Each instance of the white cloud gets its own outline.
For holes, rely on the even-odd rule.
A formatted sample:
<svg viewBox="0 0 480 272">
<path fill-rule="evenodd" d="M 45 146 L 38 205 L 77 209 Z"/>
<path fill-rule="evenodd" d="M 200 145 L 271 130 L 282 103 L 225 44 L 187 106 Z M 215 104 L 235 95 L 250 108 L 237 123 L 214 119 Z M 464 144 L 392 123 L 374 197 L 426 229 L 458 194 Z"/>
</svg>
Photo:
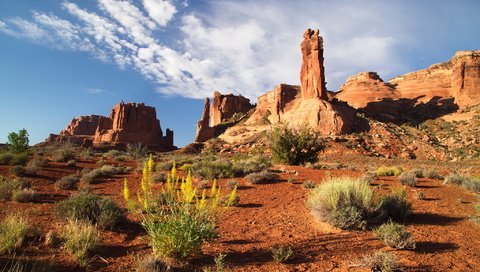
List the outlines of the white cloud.
<svg viewBox="0 0 480 272">
<path fill-rule="evenodd" d="M 88 88 L 84 90 L 86 92 L 93 95 L 107 95 L 114 96 L 117 94 L 98 88 Z"/>
<path fill-rule="evenodd" d="M 203 3 L 202 9 L 186 13 L 180 2 L 178 8 L 169 1 L 155 0 L 143 0 L 142 4 L 118 0 L 98 0 L 98 10 L 89 11 L 71 2 L 64 2 L 62 6 L 75 20 L 62 19 L 57 15 L 34 12 L 32 21 L 19 18 L 0 20 L 0 32 L 59 48 L 90 52 L 103 61 L 116 63 L 120 68 L 134 68 L 148 79 L 158 84 L 157 91 L 165 94 L 199 98 L 211 95 L 214 90 L 239 93 L 253 99 L 280 83 L 298 84 L 301 58 L 299 46 L 304 30 L 308 27 L 320 28 L 320 33 L 324 37 L 326 77 L 329 89 L 336 90 L 349 76 L 362 71 L 375 70 L 385 79 L 397 74 L 409 64 L 399 56 L 400 49 L 412 41 L 412 23 L 404 24 L 410 20 L 399 4 L 376 1 L 321 1 L 307 0 L 300 3 L 285 0 L 245 1 L 216 1 Z"/>
<path fill-rule="evenodd" d="M 161 0 L 143 0 L 143 4 L 145 9 L 148 13 L 151 18 L 160 26 L 166 26 L 168 22 L 172 19 L 174 15 L 177 11 L 174 5 L 172 5 L 169 1 Z"/>
</svg>

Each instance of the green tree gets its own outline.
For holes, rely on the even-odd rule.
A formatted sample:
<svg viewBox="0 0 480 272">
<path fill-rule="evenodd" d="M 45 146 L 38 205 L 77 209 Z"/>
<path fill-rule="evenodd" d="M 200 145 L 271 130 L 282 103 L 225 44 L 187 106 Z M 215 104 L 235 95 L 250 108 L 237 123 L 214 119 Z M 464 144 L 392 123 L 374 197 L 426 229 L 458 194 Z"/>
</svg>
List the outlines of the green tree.
<svg viewBox="0 0 480 272">
<path fill-rule="evenodd" d="M 8 139 L 7 143 L 8 149 L 12 152 L 16 153 L 20 153 L 28 150 L 29 146 L 29 135 L 26 129 L 22 129 L 17 132 L 19 133 L 12 132 L 8 134 Z"/>
</svg>

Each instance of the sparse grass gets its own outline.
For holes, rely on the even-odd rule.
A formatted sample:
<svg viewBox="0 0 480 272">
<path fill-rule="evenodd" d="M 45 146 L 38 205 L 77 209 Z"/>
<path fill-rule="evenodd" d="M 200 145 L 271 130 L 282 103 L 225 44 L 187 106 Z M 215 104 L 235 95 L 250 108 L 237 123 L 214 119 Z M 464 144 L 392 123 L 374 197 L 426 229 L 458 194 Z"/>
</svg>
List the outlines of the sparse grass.
<svg viewBox="0 0 480 272">
<path fill-rule="evenodd" d="M 307 189 L 312 189 L 316 187 L 315 181 L 314 183 L 312 180 L 308 180 L 304 182 L 303 182 L 302 186 Z"/>
<path fill-rule="evenodd" d="M 103 165 L 102 167 L 90 170 L 89 172 L 84 173 L 80 179 L 80 181 L 84 183 L 89 184 L 93 183 L 96 179 L 103 177 L 108 177 L 120 174 L 124 174 L 128 173 L 132 171 L 131 167 L 116 166 L 110 165 Z"/>
<path fill-rule="evenodd" d="M 55 186 L 60 189 L 67 190 L 72 190 L 74 189 L 76 184 L 78 183 L 80 179 L 79 179 L 78 175 L 74 174 L 66 176 L 65 176 L 61 178 L 55 182 Z"/>
<path fill-rule="evenodd" d="M 6 151 L 4 151 L 0 153 L 0 165 L 23 165 L 27 163 L 28 159 L 28 154 L 27 152 L 19 153 L 13 153 Z"/>
<path fill-rule="evenodd" d="M 232 159 L 234 175 L 237 176 L 243 176 L 251 173 L 258 172 L 265 170 L 271 166 L 272 164 L 270 160 L 265 157 L 258 155 L 253 155 L 255 156 L 243 157 L 237 157 Z"/>
<path fill-rule="evenodd" d="M 403 185 L 411 186 L 412 187 L 416 186 L 417 182 L 416 174 L 412 172 L 402 172 L 398 177 L 399 182 Z"/>
<path fill-rule="evenodd" d="M 231 178 L 235 176 L 235 171 L 233 165 L 230 161 L 222 160 L 216 160 L 212 161 L 208 159 L 203 159 L 203 160 L 193 163 L 191 167 L 191 173 L 195 176 L 204 179 L 208 179 Z"/>
<path fill-rule="evenodd" d="M 65 241 L 65 247 L 74 257 L 79 264 L 79 265 L 84 267 L 88 265 L 89 261 L 88 257 L 92 253 L 99 247 L 100 243 L 100 234 L 96 227 L 89 222 L 73 220 L 69 220 L 67 224 L 63 230 L 62 236 Z"/>
<path fill-rule="evenodd" d="M 293 254 L 293 249 L 292 251 L 291 247 L 285 248 L 287 247 L 280 247 L 276 248 L 272 248 L 272 256 L 275 262 L 280 263 L 284 263 L 288 261 L 292 256 Z"/>
<path fill-rule="evenodd" d="M 71 160 L 75 159 L 75 148 L 72 142 L 66 142 L 61 144 L 60 144 L 55 152 L 54 157 L 53 155 L 53 160 L 57 162 L 67 162 Z"/>
<path fill-rule="evenodd" d="M 377 236 L 385 245 L 395 248 L 402 249 L 415 249 L 415 243 L 412 238 L 410 233 L 406 230 L 404 225 L 396 223 L 392 221 L 383 224 L 374 230 Z"/>
<path fill-rule="evenodd" d="M 424 174 L 425 178 L 437 180 L 442 180 L 443 178 L 443 176 L 438 173 L 438 170 L 434 169 L 427 169 L 429 170 L 424 170 Z"/>
<path fill-rule="evenodd" d="M 309 162 L 314 164 L 318 159 L 318 152 L 322 150 L 324 147 L 317 133 L 310 129 L 306 126 L 302 126 L 300 129 L 296 130 L 285 127 L 278 127 L 273 129 L 269 136 L 270 148 L 274 161 L 292 165 L 303 165 Z"/>
<path fill-rule="evenodd" d="M 35 202 L 38 198 L 38 194 L 33 189 L 29 188 L 23 188 L 25 189 L 21 189 L 13 191 L 12 196 L 12 200 L 22 203 L 31 202 Z"/>
<path fill-rule="evenodd" d="M 363 259 L 362 264 L 373 272 L 392 272 L 397 271 L 398 267 L 397 259 L 394 254 L 389 252 L 383 251 L 377 251 L 372 254 L 367 255 Z"/>
<path fill-rule="evenodd" d="M 339 177 L 327 180 L 311 190 L 307 203 L 314 216 L 323 221 L 325 221 L 336 227 L 343 229 L 364 229 L 368 226 L 382 223 L 389 219 L 396 220 L 402 220 L 411 213 L 411 205 L 406 199 L 406 195 L 405 191 L 396 191 L 383 197 L 373 192 L 367 182 L 347 177 Z"/>
<path fill-rule="evenodd" d="M 18 177 L 22 177 L 26 176 L 26 170 L 24 166 L 18 165 L 14 165 L 16 166 L 11 167 L 9 172 Z"/>
<path fill-rule="evenodd" d="M 394 166 L 382 166 L 376 169 L 375 173 L 378 176 L 397 176 L 399 175 L 403 172 L 402 168 Z"/>
<path fill-rule="evenodd" d="M 8 179 L 2 176 L 0 176 L 0 200 L 8 200 L 12 199 L 12 195 L 15 191 L 24 189 L 29 188 L 31 188 L 31 183 L 28 179 L 22 178 L 20 178 Z"/>
<path fill-rule="evenodd" d="M 137 159 L 141 158 L 146 156 L 148 150 L 146 146 L 140 143 L 137 143 L 133 144 L 127 144 L 127 152 L 132 158 Z"/>
<path fill-rule="evenodd" d="M 13 251 L 21 246 L 24 240 L 29 229 L 26 218 L 16 214 L 8 214 L 0 223 L 0 254 L 8 253 L 12 253 Z"/>
<path fill-rule="evenodd" d="M 124 217 L 124 212 L 109 198 L 102 198 L 94 194 L 86 192 L 82 192 L 67 199 L 57 203 L 55 208 L 57 214 L 60 219 L 73 220 L 78 220 L 87 221 L 97 225 L 100 228 L 111 228 Z"/>
<path fill-rule="evenodd" d="M 267 171 L 261 171 L 263 172 L 253 173 L 252 173 L 246 176 L 245 179 L 247 181 L 253 184 L 259 184 L 272 182 L 276 181 L 279 177 L 279 175 L 275 173 Z"/>
<path fill-rule="evenodd" d="M 448 175 L 444 178 L 444 184 L 451 184 L 455 185 L 462 186 L 468 190 L 472 191 L 477 193 L 480 192 L 480 179 L 471 177 L 463 176 L 457 173 L 453 173 Z"/>
</svg>

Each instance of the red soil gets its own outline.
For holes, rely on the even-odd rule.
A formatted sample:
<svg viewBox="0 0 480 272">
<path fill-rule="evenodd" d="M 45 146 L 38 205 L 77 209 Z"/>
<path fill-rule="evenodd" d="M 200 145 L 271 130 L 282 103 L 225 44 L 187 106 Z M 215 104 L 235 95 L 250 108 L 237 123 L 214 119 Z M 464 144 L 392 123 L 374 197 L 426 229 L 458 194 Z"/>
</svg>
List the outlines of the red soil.
<svg viewBox="0 0 480 272">
<path fill-rule="evenodd" d="M 227 208 L 222 215 L 218 228 L 220 239 L 203 246 L 203 255 L 192 260 L 191 269 L 201 271 L 202 266 L 212 266 L 214 257 L 221 253 L 227 253 L 226 266 L 233 271 L 368 271 L 358 266 L 360 260 L 364 255 L 380 249 L 392 251 L 396 254 L 404 271 L 480 271 L 480 266 L 480 226 L 468 219 L 475 213 L 476 195 L 456 186 L 443 185 L 441 181 L 421 179 L 417 187 L 407 189 L 415 211 L 406 222 L 407 228 L 412 234 L 417 244 L 416 250 L 395 250 L 385 246 L 377 239 L 372 231 L 342 231 L 315 220 L 304 205 L 309 191 L 302 186 L 303 181 L 310 180 L 320 183 L 326 174 L 359 176 L 364 172 L 341 170 L 316 170 L 299 167 L 277 167 L 286 169 L 277 183 L 252 185 L 247 183 L 241 178 L 236 179 L 241 185 L 239 189 L 240 206 Z M 54 204 L 74 193 L 74 191 L 57 190 L 54 185 L 55 181 L 65 175 L 73 173 L 82 168 L 98 168 L 94 161 L 79 161 L 75 167 L 68 167 L 63 163 L 51 163 L 32 178 L 33 186 L 41 195 L 37 203 L 0 202 L 0 218 L 10 212 L 19 210 L 25 213 L 31 225 L 37 228 L 40 235 L 33 235 L 17 254 L 17 260 L 32 263 L 42 261 L 53 264 L 57 271 L 134 271 L 137 260 L 151 253 L 145 235 L 135 216 L 129 215 L 127 222 L 122 223 L 111 231 L 102 231 L 103 246 L 97 256 L 92 257 L 91 267 L 85 269 L 78 267 L 71 256 L 63 248 L 49 248 L 43 244 L 42 238 L 51 229 L 60 229 L 63 223 L 54 214 Z M 103 196 L 108 196 L 124 207 L 122 196 L 123 174 L 105 179 L 92 186 L 94 192 Z M 273 262 L 270 248 L 279 246 L 292 247 L 295 257 L 285 265 Z M 381 178 L 374 181 L 373 185 L 382 185 L 381 190 L 388 190 L 399 185 L 395 178 Z M 136 173 L 127 174 L 133 195 L 138 187 L 140 175 Z M 0 269 L 12 258 L 6 254 L 0 256 Z M 426 195 L 426 200 L 417 200 L 414 196 L 420 190 Z M 8 166 L 0 166 L 0 174 L 8 175 Z M 220 180 L 219 184 L 224 188 L 227 180 Z M 295 180 L 294 184 L 287 183 L 288 177 Z M 135 162 L 127 162 L 123 165 L 135 166 Z"/>
</svg>

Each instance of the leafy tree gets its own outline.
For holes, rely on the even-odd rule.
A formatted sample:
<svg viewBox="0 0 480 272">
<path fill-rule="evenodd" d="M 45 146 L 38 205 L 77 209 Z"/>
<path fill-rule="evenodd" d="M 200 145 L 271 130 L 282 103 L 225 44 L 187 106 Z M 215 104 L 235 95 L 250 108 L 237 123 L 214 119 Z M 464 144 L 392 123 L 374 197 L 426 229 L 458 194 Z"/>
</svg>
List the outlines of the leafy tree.
<svg viewBox="0 0 480 272">
<path fill-rule="evenodd" d="M 26 129 L 20 129 L 18 133 L 12 132 L 8 134 L 8 139 L 7 143 L 8 149 L 12 152 L 16 153 L 20 153 L 28 150 L 29 146 L 29 135 Z"/>
</svg>

